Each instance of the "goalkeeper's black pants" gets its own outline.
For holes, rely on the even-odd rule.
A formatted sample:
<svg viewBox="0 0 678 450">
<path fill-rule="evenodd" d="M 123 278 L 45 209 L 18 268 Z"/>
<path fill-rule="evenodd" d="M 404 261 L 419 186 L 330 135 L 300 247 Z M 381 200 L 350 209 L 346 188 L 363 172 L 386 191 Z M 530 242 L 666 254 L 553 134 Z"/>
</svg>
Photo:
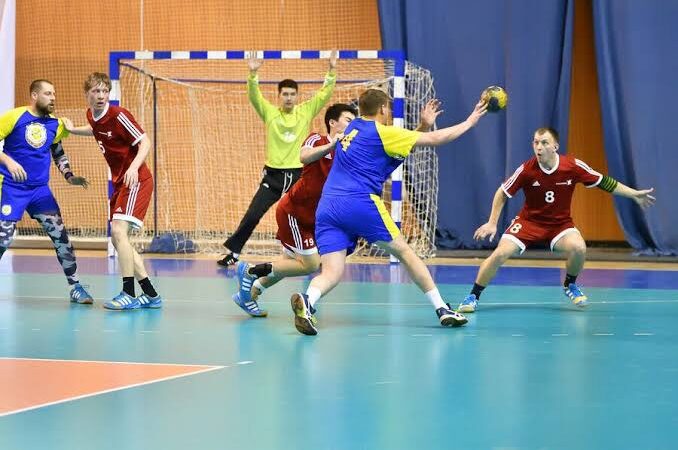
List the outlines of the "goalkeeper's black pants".
<svg viewBox="0 0 678 450">
<path fill-rule="evenodd" d="M 301 176 L 302 168 L 284 169 L 276 169 L 265 166 L 263 170 L 263 176 L 258 189 L 251 202 L 245 214 L 235 232 L 223 244 L 227 249 L 234 253 L 240 253 L 245 244 L 262 218 L 272 205 L 276 203 L 281 197 L 285 193 L 292 187 Z"/>
</svg>

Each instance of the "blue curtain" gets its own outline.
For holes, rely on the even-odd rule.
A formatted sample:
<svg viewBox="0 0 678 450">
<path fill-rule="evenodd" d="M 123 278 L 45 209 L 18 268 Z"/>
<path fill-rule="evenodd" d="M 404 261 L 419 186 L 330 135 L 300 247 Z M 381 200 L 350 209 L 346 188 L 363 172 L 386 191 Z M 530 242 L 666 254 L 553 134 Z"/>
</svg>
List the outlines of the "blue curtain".
<svg viewBox="0 0 678 450">
<path fill-rule="evenodd" d="M 438 119 L 438 126 L 448 126 L 465 119 L 477 101 L 482 90 L 489 85 L 503 85 L 509 93 L 509 105 L 506 111 L 488 115 L 472 130 L 454 142 L 439 148 L 440 168 L 440 188 L 437 244 L 439 248 L 476 248 L 488 245 L 475 243 L 472 236 L 475 229 L 487 220 L 494 193 L 502 181 L 521 163 L 532 156 L 531 142 L 534 129 L 543 126 L 551 126 L 559 130 L 562 138 L 560 148 L 565 149 L 568 123 L 572 42 L 573 0 L 476 0 L 472 2 L 465 0 L 378 0 L 383 44 L 384 49 L 405 49 L 408 60 L 430 69 L 435 78 L 436 89 L 445 111 Z M 505 227 L 522 205 L 522 198 L 516 197 L 509 202 L 499 227 Z"/>
<path fill-rule="evenodd" d="M 595 0 L 593 13 L 597 64 L 606 154 L 610 175 L 630 186 L 638 188 L 655 187 L 658 204 L 644 213 L 633 202 L 623 198 L 615 197 L 616 210 L 627 239 L 633 247 L 646 254 L 678 255 L 678 202 L 675 197 L 678 190 L 678 179 L 674 173 L 678 167 L 678 135 L 672 93 L 677 86 L 678 76 L 678 2 L 661 0 Z"/>
</svg>

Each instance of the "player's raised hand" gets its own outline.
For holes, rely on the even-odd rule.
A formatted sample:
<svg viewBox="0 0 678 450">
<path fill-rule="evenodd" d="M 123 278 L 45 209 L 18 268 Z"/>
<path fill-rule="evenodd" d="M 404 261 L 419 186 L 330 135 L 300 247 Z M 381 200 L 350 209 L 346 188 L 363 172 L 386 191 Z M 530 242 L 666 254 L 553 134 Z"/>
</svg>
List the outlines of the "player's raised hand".
<svg viewBox="0 0 678 450">
<path fill-rule="evenodd" d="M 489 236 L 489 241 L 493 241 L 497 231 L 497 225 L 488 222 L 484 224 L 477 229 L 474 234 L 474 239 L 479 241 L 483 240 Z"/>
<path fill-rule="evenodd" d="M 480 100 L 475 106 L 473 111 L 466 120 L 473 126 L 477 123 L 479 119 L 487 113 L 488 102 Z"/>
<path fill-rule="evenodd" d="M 72 185 L 81 186 L 85 189 L 87 189 L 89 185 L 89 184 L 88 180 L 84 177 L 78 176 L 72 176 L 67 179 L 68 183 Z"/>
<path fill-rule="evenodd" d="M 632 199 L 642 208 L 645 209 L 655 204 L 656 198 L 650 194 L 654 191 L 654 187 L 649 189 L 641 190 L 636 190 L 635 194 Z"/>
<path fill-rule="evenodd" d="M 435 123 L 436 118 L 444 111 L 440 109 L 441 103 L 439 100 L 434 98 L 429 100 L 422 109 L 420 115 L 420 128 L 427 130 L 431 129 Z"/>
<path fill-rule="evenodd" d="M 250 55 L 248 62 L 248 67 L 250 71 L 256 73 L 263 63 L 263 61 L 257 57 L 257 51 L 249 51 Z"/>
<path fill-rule="evenodd" d="M 329 69 L 331 70 L 335 70 L 336 68 L 339 54 L 337 49 L 332 49 L 329 58 Z"/>
<path fill-rule="evenodd" d="M 134 168 L 135 167 L 130 166 L 130 168 L 125 172 L 123 180 L 126 187 L 131 188 L 137 184 L 138 182 L 138 169 Z"/>
<path fill-rule="evenodd" d="M 22 166 L 7 155 L 5 155 L 5 164 L 14 181 L 19 182 L 23 182 L 27 180 L 27 174 Z"/>
</svg>

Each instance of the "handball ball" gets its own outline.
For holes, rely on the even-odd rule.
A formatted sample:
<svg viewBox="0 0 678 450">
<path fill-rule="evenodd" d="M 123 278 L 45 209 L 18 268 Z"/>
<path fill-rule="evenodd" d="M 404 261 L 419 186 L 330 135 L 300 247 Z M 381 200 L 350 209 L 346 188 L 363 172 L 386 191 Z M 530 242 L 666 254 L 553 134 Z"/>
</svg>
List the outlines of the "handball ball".
<svg viewBox="0 0 678 450">
<path fill-rule="evenodd" d="M 507 106 L 508 100 L 508 95 L 502 87 L 498 86 L 490 86 L 483 91 L 481 95 L 481 100 L 485 101 L 489 104 L 487 110 L 490 112 L 496 112 L 502 110 Z"/>
</svg>

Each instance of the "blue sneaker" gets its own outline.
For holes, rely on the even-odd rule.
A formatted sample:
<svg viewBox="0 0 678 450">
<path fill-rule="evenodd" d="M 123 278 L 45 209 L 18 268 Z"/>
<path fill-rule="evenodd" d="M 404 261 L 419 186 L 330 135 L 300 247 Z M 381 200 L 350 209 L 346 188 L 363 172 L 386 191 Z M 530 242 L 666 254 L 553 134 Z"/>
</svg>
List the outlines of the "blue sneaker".
<svg viewBox="0 0 678 450">
<path fill-rule="evenodd" d="M 85 304 L 93 304 L 93 299 L 91 295 L 87 291 L 84 286 L 79 283 L 75 283 L 70 293 L 70 300 L 72 303 Z"/>
<path fill-rule="evenodd" d="M 232 295 L 232 300 L 244 311 L 248 314 L 253 317 L 267 317 L 268 313 L 266 310 L 260 309 L 257 302 L 253 300 L 247 301 L 243 301 L 240 296 L 240 292 Z"/>
<path fill-rule="evenodd" d="M 249 274 L 248 271 L 250 265 L 244 262 L 239 262 L 237 268 L 237 275 L 239 290 L 238 292 L 240 300 L 246 303 L 252 301 L 251 292 L 253 284 L 257 277 Z"/>
<path fill-rule="evenodd" d="M 139 308 L 143 308 L 158 309 L 162 307 L 163 302 L 163 298 L 159 295 L 155 297 L 151 297 L 144 293 L 137 297 L 137 301 L 139 302 Z"/>
<path fill-rule="evenodd" d="M 588 298 L 575 283 L 570 283 L 569 286 L 562 288 L 564 289 L 564 293 L 572 302 L 575 306 L 580 307 L 584 307 L 588 305 Z"/>
<path fill-rule="evenodd" d="M 294 320 L 296 329 L 301 333 L 307 335 L 317 335 L 317 321 L 313 314 L 314 314 L 315 310 L 308 302 L 308 297 L 306 294 L 296 293 L 290 298 L 292 309 L 295 315 Z"/>
<path fill-rule="evenodd" d="M 475 294 L 470 294 L 458 305 L 457 311 L 464 313 L 472 313 L 476 311 L 478 300 Z"/>
<path fill-rule="evenodd" d="M 436 313 L 442 326 L 446 326 L 457 327 L 461 326 L 467 323 L 469 321 L 463 315 L 453 310 L 449 304 L 446 304 L 447 308 L 443 307 L 437 309 Z"/>
<path fill-rule="evenodd" d="M 129 295 L 124 292 L 121 292 L 110 301 L 103 304 L 104 308 L 111 310 L 129 310 L 136 309 L 140 308 L 140 304 L 138 299 Z"/>
</svg>

